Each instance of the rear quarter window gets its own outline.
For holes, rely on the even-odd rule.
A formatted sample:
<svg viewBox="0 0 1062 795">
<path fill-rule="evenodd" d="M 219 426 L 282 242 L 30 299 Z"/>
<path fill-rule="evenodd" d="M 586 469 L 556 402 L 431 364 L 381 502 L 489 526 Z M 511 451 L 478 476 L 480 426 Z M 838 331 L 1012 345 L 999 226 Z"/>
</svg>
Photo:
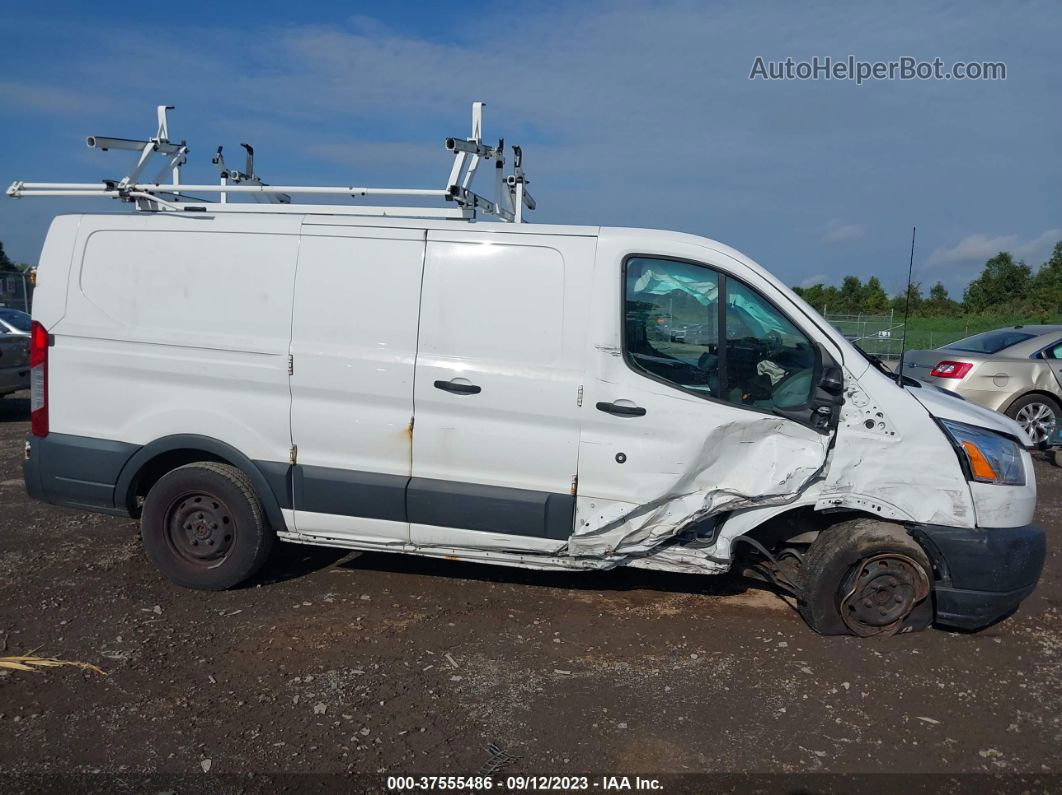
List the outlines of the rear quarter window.
<svg viewBox="0 0 1062 795">
<path fill-rule="evenodd" d="M 31 326 L 31 316 L 23 312 L 10 310 L 0 310 L 0 319 L 9 326 L 19 331 L 25 332 L 29 333 Z"/>
<path fill-rule="evenodd" d="M 994 354 L 1025 341 L 1032 339 L 1035 335 L 1028 333 L 1010 330 L 997 330 L 974 335 L 947 346 L 944 350 L 950 350 L 988 354 Z"/>
</svg>

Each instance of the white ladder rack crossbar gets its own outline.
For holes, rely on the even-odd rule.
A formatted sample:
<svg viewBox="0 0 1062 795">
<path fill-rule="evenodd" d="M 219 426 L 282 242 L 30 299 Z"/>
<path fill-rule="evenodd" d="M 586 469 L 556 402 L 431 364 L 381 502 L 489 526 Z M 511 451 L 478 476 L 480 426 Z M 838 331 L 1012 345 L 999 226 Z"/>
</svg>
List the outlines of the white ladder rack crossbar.
<svg viewBox="0 0 1062 795">
<path fill-rule="evenodd" d="M 73 183 L 16 181 L 5 191 L 9 197 L 105 197 L 136 203 L 138 210 L 159 211 L 204 210 L 203 201 L 186 194 L 220 194 L 220 202 L 210 203 L 210 212 L 251 211 L 249 207 L 237 208 L 228 201 L 230 196 L 249 195 L 252 199 L 270 202 L 268 206 L 255 207 L 254 211 L 280 211 L 280 206 L 291 204 L 291 196 L 404 197 L 423 199 L 439 199 L 456 204 L 454 209 L 410 207 L 357 207 L 335 205 L 334 212 L 343 213 L 345 207 L 353 214 L 474 219 L 477 211 L 511 222 L 522 222 L 524 209 L 535 209 L 536 203 L 526 190 L 527 179 L 523 171 L 521 147 L 513 146 L 514 166 L 512 175 L 503 174 L 505 162 L 503 138 L 495 147 L 482 144 L 482 102 L 474 102 L 472 118 L 472 136 L 468 139 L 446 138 L 445 147 L 455 157 L 446 188 L 430 189 L 348 186 L 268 185 L 254 173 L 254 150 L 249 144 L 240 144 L 247 152 L 246 172 L 227 169 L 220 146 L 211 161 L 221 176 L 218 184 L 182 184 L 179 171 L 187 160 L 188 146 L 183 140 L 178 144 L 169 142 L 166 112 L 173 106 L 158 105 L 159 128 L 154 137 L 143 140 L 90 136 L 85 140 L 91 148 L 136 151 L 140 153 L 133 170 L 120 180 L 107 180 L 97 183 Z M 490 199 L 473 191 L 471 187 L 479 166 L 485 161 L 494 163 L 496 199 Z M 137 178 L 156 153 L 169 158 L 155 182 L 142 182 Z M 172 182 L 161 181 L 168 171 L 172 174 Z M 284 212 L 299 211 L 285 207 Z"/>
<path fill-rule="evenodd" d="M 112 185 L 91 183 L 39 183 L 15 182 L 8 190 L 8 195 L 17 196 L 107 196 L 116 195 L 121 191 L 149 192 L 161 194 L 183 192 L 214 193 L 281 194 L 371 196 L 399 196 L 445 198 L 451 194 L 445 189 L 435 189 L 376 188 L 352 186 L 283 186 L 261 185 L 173 184 L 149 183 L 120 186 L 116 183 Z"/>
</svg>

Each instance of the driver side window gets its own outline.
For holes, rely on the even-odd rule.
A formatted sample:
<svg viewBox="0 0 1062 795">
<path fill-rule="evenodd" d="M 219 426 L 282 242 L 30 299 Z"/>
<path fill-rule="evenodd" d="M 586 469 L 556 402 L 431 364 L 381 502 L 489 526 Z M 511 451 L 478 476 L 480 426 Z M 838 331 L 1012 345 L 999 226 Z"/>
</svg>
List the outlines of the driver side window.
<svg viewBox="0 0 1062 795">
<path fill-rule="evenodd" d="M 643 258 L 632 258 L 627 261 L 624 340 L 624 355 L 634 369 L 692 392 L 718 398 L 722 393 L 718 370 L 719 314 L 719 275 L 711 269 L 685 262 Z"/>
<path fill-rule="evenodd" d="M 768 410 L 775 408 L 788 409 L 805 405 L 811 397 L 816 356 L 810 340 L 770 303 L 749 287 L 729 278 L 726 282 L 726 319 L 727 401 L 751 405 Z"/>
<path fill-rule="evenodd" d="M 801 407 L 810 400 L 816 356 L 811 341 L 756 291 L 705 266 L 674 260 L 633 257 L 625 265 L 624 356 L 633 369 L 694 394 L 766 411 Z"/>
</svg>

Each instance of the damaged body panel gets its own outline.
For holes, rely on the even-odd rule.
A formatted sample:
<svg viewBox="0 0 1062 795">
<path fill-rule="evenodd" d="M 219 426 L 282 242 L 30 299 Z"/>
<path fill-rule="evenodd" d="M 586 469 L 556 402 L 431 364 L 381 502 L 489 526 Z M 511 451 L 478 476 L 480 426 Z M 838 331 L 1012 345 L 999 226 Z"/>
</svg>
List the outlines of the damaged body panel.
<svg viewBox="0 0 1062 795">
<path fill-rule="evenodd" d="M 924 619 L 927 581 L 955 625 L 980 625 L 1012 609 L 1035 585 L 1042 559 L 1043 533 L 1029 525 L 1037 496 L 1026 439 L 1016 423 L 925 385 L 899 386 L 782 283 L 742 254 L 702 237 L 650 230 L 481 224 L 463 226 L 421 219 L 372 220 L 293 214 L 283 231 L 250 213 L 201 217 L 194 229 L 162 212 L 148 217 L 90 216 L 53 225 L 35 305 L 34 357 L 53 386 L 34 400 L 51 402 L 26 447 L 24 469 L 29 494 L 62 505 L 143 516 L 145 546 L 175 583 L 226 588 L 252 575 L 268 539 L 547 570 L 596 571 L 625 566 L 704 575 L 738 569 L 783 585 L 816 631 L 891 634 Z M 182 324 L 195 314 L 169 282 L 187 258 L 209 264 L 218 326 L 199 328 L 192 345 Z M 189 492 L 241 510 L 176 522 Z M 249 294 L 244 274 L 249 251 L 269 278 Z M 122 329 L 121 340 L 109 337 L 110 322 L 91 302 L 104 299 Z M 878 608 L 854 594 L 885 594 L 891 606 L 878 623 Z M 248 538 L 262 541 L 241 562 L 227 550 Z M 84 472 L 113 472 L 88 496 Z M 261 337 L 232 352 L 233 333 Z M 856 607 L 853 615 L 837 613 L 836 594 Z M 993 565 L 1003 557 L 1012 576 L 994 577 Z M 189 554 L 170 559 L 175 543 Z"/>
<path fill-rule="evenodd" d="M 841 348 L 830 334 L 810 323 L 797 326 L 788 318 L 805 314 L 802 306 L 759 299 L 770 288 L 766 276 L 736 260 L 732 251 L 701 246 L 696 238 L 670 235 L 654 241 L 654 256 L 631 257 L 646 243 L 643 232 L 629 240 L 620 229 L 599 239 L 590 343 L 598 353 L 587 366 L 579 458 L 579 493 L 574 530 L 566 551 L 573 556 L 628 558 L 633 565 L 658 565 L 686 570 L 715 571 L 721 567 L 711 547 L 716 523 L 708 521 L 727 512 L 792 504 L 825 475 L 834 434 L 829 422 L 816 423 L 812 379 L 820 377 L 825 361 L 842 362 Z M 666 544 L 695 526 L 695 546 L 680 548 Z M 782 392 L 789 383 L 802 393 L 795 396 Z"/>
<path fill-rule="evenodd" d="M 910 394 L 876 371 L 868 370 L 858 380 L 850 373 L 846 374 L 845 406 L 842 410 L 837 442 L 829 470 L 815 506 L 822 510 L 842 508 L 873 514 L 885 519 L 971 527 L 975 521 L 970 491 L 960 469 L 952 464 L 955 456 L 945 436 L 926 424 L 933 421 Z M 912 467 L 914 461 L 941 462 L 938 466 Z"/>
<path fill-rule="evenodd" d="M 568 545 L 569 554 L 582 556 L 634 555 L 648 552 L 692 524 L 728 511 L 757 506 L 790 504 L 823 472 L 829 438 L 779 418 L 749 414 L 728 419 L 697 438 L 688 433 L 670 435 L 650 426 L 634 436 L 603 435 L 599 440 L 585 433 L 581 451 L 584 480 L 592 480 L 597 465 L 605 470 L 630 465 L 624 479 L 630 486 L 632 499 L 620 500 L 581 495 L 577 503 L 576 526 Z M 688 401 L 678 397 L 667 415 L 695 424 L 706 419 L 697 405 L 681 406 Z M 641 465 L 655 460 L 665 446 L 675 469 L 645 477 Z M 624 465 L 616 462 L 617 454 L 627 457 Z M 638 490 L 648 498 L 642 503 Z"/>
<path fill-rule="evenodd" d="M 935 424 L 934 415 L 948 416 L 1008 433 L 1018 432 L 1008 419 L 964 404 L 927 386 L 903 388 L 876 370 L 834 330 L 821 324 L 802 302 L 773 280 L 740 255 L 725 248 L 678 244 L 672 237 L 656 256 L 704 265 L 772 295 L 773 302 L 829 361 L 841 365 L 842 400 L 831 427 L 814 426 L 814 416 L 785 411 L 763 400 L 736 400 L 706 379 L 702 389 L 681 373 L 672 383 L 632 361 L 633 329 L 645 315 L 666 329 L 647 345 L 654 361 L 680 357 L 691 345 L 737 337 L 720 310 L 710 308 L 720 294 L 719 277 L 683 272 L 655 262 L 623 281 L 618 265 L 645 245 L 612 238 L 601 230 L 595 292 L 610 295 L 591 325 L 592 344 L 599 354 L 588 367 L 580 453 L 580 484 L 574 531 L 565 552 L 571 556 L 611 559 L 622 565 L 709 574 L 730 568 L 733 540 L 784 512 L 803 506 L 819 512 L 857 512 L 896 522 L 968 528 L 1028 523 L 1035 501 L 1035 488 L 1008 489 L 967 481 L 950 442 Z M 677 322 L 676 301 L 700 292 L 707 310 L 704 323 Z M 781 326 L 747 303 L 741 309 L 756 312 L 769 340 Z M 645 413 L 616 415 L 596 409 L 599 403 L 619 404 Z M 763 350 L 757 369 L 775 381 L 771 350 Z M 814 377 L 822 378 L 823 362 L 818 361 Z M 935 462 L 929 466 L 912 466 L 912 462 Z"/>
</svg>

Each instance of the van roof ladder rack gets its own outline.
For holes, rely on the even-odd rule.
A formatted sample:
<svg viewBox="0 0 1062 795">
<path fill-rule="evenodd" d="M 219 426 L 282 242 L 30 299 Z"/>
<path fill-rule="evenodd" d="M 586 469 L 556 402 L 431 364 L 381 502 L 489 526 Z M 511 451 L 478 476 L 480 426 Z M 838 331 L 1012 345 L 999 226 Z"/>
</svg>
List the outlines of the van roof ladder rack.
<svg viewBox="0 0 1062 795">
<path fill-rule="evenodd" d="M 246 152 L 245 172 L 227 168 L 220 145 L 211 161 L 220 174 L 219 184 L 181 184 L 181 169 L 187 162 L 189 148 L 184 139 L 178 143 L 170 141 L 167 114 L 174 106 L 158 105 L 156 135 L 143 140 L 90 136 L 86 139 L 87 146 L 103 150 L 130 150 L 138 153 L 133 169 L 120 180 L 107 179 L 97 183 L 36 183 L 16 181 L 5 192 L 12 198 L 37 196 L 100 197 L 135 203 L 139 211 L 201 212 L 300 212 L 292 197 L 303 195 L 338 196 L 357 198 L 371 196 L 444 200 L 454 207 L 370 207 L 347 204 L 327 205 L 327 213 L 367 216 L 428 217 L 472 220 L 480 213 L 508 222 L 524 222 L 524 211 L 537 207 L 526 187 L 529 182 L 523 169 L 521 147 L 513 146 L 513 173 L 505 174 L 505 151 L 504 138 L 496 146 L 484 145 L 482 133 L 483 102 L 472 103 L 472 126 L 469 138 L 446 138 L 445 147 L 455 158 L 444 189 L 378 188 L 351 186 L 276 186 L 265 183 L 254 171 L 254 148 L 241 142 Z M 471 189 L 480 165 L 493 162 L 495 199 L 491 199 Z M 154 182 L 140 182 L 142 172 L 157 155 L 166 160 Z M 258 206 L 230 202 L 230 198 L 245 194 L 267 204 Z M 218 194 L 219 202 L 205 202 L 188 194 Z M 314 205 L 314 211 L 323 212 L 322 205 Z"/>
<path fill-rule="evenodd" d="M 246 143 L 239 144 L 246 151 L 246 172 L 227 169 L 222 152 L 224 148 L 219 145 L 216 152 L 211 161 L 218 169 L 220 174 L 220 185 L 224 187 L 231 183 L 235 185 L 244 184 L 267 186 L 254 172 L 254 150 L 252 146 Z M 263 198 L 270 203 L 291 203 L 290 195 L 284 193 L 267 193 L 263 194 L 251 194 L 256 202 Z M 228 191 L 222 190 L 220 196 L 220 203 L 227 203 Z"/>
</svg>

